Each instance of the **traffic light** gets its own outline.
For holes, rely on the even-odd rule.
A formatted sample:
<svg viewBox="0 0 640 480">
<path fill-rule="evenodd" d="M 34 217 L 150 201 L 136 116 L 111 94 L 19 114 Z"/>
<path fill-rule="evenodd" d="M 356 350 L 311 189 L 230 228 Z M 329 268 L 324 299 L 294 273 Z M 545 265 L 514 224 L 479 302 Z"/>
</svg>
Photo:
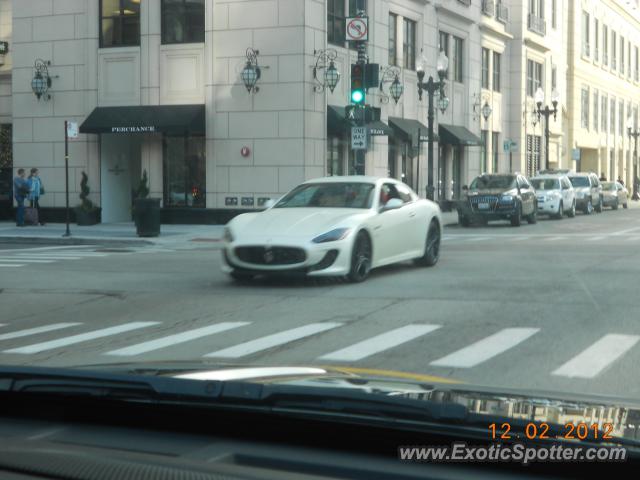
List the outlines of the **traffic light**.
<svg viewBox="0 0 640 480">
<path fill-rule="evenodd" d="M 365 73 L 364 65 L 360 64 L 351 64 L 351 103 L 358 105 L 365 105 Z"/>
</svg>

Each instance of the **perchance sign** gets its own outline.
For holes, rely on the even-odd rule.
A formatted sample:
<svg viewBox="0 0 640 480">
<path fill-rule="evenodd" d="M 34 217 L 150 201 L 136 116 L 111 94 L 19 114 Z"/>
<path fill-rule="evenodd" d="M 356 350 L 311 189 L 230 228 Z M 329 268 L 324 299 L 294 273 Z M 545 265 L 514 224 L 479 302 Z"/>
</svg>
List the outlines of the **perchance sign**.
<svg viewBox="0 0 640 480">
<path fill-rule="evenodd" d="M 351 148 L 354 150 L 362 150 L 366 149 L 367 145 L 367 140 L 366 127 L 352 127 L 351 132 Z"/>
</svg>

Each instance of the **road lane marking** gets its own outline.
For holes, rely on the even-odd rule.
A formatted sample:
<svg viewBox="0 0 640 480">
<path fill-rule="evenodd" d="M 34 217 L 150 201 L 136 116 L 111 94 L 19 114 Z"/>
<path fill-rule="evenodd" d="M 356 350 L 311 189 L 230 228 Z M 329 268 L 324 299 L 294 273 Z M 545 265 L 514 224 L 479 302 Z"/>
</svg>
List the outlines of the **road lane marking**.
<svg viewBox="0 0 640 480">
<path fill-rule="evenodd" d="M 599 340 L 577 355 L 557 369 L 551 373 L 554 375 L 575 378 L 593 378 L 635 345 L 640 340 L 640 336 L 616 334 L 607 334 Z"/>
<path fill-rule="evenodd" d="M 605 239 L 605 237 L 603 236 L 597 236 L 595 237 L 585 239 L 588 241 L 600 241 Z"/>
<path fill-rule="evenodd" d="M 544 240 L 547 241 L 559 241 L 564 240 L 567 238 L 562 236 L 558 236 L 556 237 L 551 237 Z"/>
<path fill-rule="evenodd" d="M 510 240 L 515 241 L 521 241 L 528 240 L 532 237 L 528 236 L 524 236 L 520 237 L 514 237 Z"/>
<path fill-rule="evenodd" d="M 356 361 L 392 348 L 427 334 L 439 328 L 441 325 L 420 325 L 414 324 L 398 328 L 381 334 L 339 350 L 324 355 L 318 358 L 324 360 L 349 361 Z"/>
<path fill-rule="evenodd" d="M 17 258 L 13 257 L 9 258 L 0 257 L 0 261 L 3 262 L 10 262 L 8 263 L 14 262 L 35 263 L 54 263 L 54 260 L 33 259 L 23 258 Z"/>
<path fill-rule="evenodd" d="M 100 338 L 114 335 L 159 324 L 159 322 L 132 322 L 125 324 L 92 331 L 85 333 L 62 338 L 7 350 L 1 353 L 31 354 L 37 353 Z"/>
<path fill-rule="evenodd" d="M 182 343 L 192 340 L 219 333 L 250 324 L 250 322 L 225 322 L 217 324 L 206 326 L 148 341 L 104 353 L 105 355 L 124 356 L 132 356 L 137 355 L 151 351 L 160 349 Z"/>
<path fill-rule="evenodd" d="M 73 326 L 82 325 L 82 323 L 74 322 L 68 322 L 66 323 L 59 323 L 17 331 L 0 335 L 0 341 L 18 338 L 26 336 L 58 330 L 66 328 Z"/>
<path fill-rule="evenodd" d="M 270 335 L 254 340 L 236 345 L 228 348 L 204 355 L 204 357 L 214 357 L 237 358 L 249 355 L 278 346 L 341 326 L 343 323 L 336 323 L 325 322 L 321 323 L 314 323 L 300 327 Z"/>
<path fill-rule="evenodd" d="M 0 267 L 5 268 L 17 267 L 21 267 L 26 266 L 23 264 L 0 264 Z"/>
<path fill-rule="evenodd" d="M 437 366 L 464 368 L 469 368 L 480 364 L 514 347 L 538 332 L 541 329 L 535 328 L 506 328 L 498 332 L 437 360 L 430 362 L 430 365 Z"/>
<path fill-rule="evenodd" d="M 55 253 L 19 253 L 15 254 L 16 257 L 37 258 L 45 258 L 52 257 L 61 258 L 78 257 L 82 258 L 99 257 L 105 257 L 109 255 L 105 253 L 93 253 L 89 252 L 85 253 L 79 252 L 57 252 Z"/>
<path fill-rule="evenodd" d="M 60 250 L 65 250 L 76 249 L 80 248 L 83 249 L 90 248 L 94 248 L 98 245 L 73 245 L 71 246 L 57 246 L 26 248 L 7 249 L 3 251 L 17 252 L 26 251 L 39 251 Z M 0 240 L 2 237 L 0 235 Z"/>
<path fill-rule="evenodd" d="M 68 256 L 62 256 L 48 255 L 46 256 L 38 256 L 37 259 L 48 260 L 78 260 L 82 259 L 82 257 L 72 256 L 74 257 Z M 23 261 L 27 261 L 29 259 L 34 257 L 28 256 L 23 257 L 21 256 L 16 256 L 13 258 L 24 259 Z"/>
</svg>

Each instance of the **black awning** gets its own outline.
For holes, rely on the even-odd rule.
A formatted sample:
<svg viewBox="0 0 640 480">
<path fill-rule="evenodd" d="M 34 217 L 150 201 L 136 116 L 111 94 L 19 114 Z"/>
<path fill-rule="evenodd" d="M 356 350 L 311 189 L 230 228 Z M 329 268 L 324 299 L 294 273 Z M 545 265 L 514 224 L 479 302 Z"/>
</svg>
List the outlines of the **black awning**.
<svg viewBox="0 0 640 480">
<path fill-rule="evenodd" d="M 389 136 L 393 135 L 393 131 L 388 125 L 381 121 L 377 120 L 366 124 L 367 129 L 369 136 Z"/>
<path fill-rule="evenodd" d="M 420 143 L 428 142 L 428 127 L 417 120 L 394 117 L 389 117 L 389 124 L 393 129 L 396 135 L 405 141 L 410 142 L 413 146 L 417 146 L 418 133 L 420 136 Z M 434 142 L 440 141 L 438 135 L 434 132 L 433 138 Z"/>
<path fill-rule="evenodd" d="M 440 143 L 459 146 L 482 146 L 482 140 L 465 127 L 452 125 L 439 124 L 439 129 Z"/>
<path fill-rule="evenodd" d="M 148 106 L 97 107 L 93 111 L 81 125 L 79 129 L 81 133 L 111 133 L 128 134 L 158 132 L 176 134 L 205 134 L 205 105 L 155 105 Z"/>
<path fill-rule="evenodd" d="M 344 107 L 329 105 L 327 112 L 327 131 L 329 135 L 334 136 L 342 136 L 346 134 L 348 130 L 349 125 L 346 119 L 346 112 Z"/>
</svg>

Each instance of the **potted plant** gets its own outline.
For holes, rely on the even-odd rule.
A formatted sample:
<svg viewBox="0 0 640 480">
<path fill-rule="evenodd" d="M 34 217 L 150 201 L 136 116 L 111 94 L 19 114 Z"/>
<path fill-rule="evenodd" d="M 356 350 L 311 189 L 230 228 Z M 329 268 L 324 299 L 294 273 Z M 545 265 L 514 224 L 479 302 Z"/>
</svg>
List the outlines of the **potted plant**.
<svg viewBox="0 0 640 480">
<path fill-rule="evenodd" d="M 83 170 L 81 184 L 80 182 L 81 191 L 79 196 L 82 203 L 75 208 L 76 221 L 79 226 L 86 226 L 98 224 L 98 214 L 99 210 L 89 198 L 90 190 L 88 186 L 88 177 L 87 175 Z"/>
<path fill-rule="evenodd" d="M 160 198 L 149 198 L 149 192 L 147 171 L 144 170 L 135 196 L 133 210 L 134 221 L 136 226 L 137 235 L 141 237 L 154 237 L 160 234 Z"/>
</svg>

